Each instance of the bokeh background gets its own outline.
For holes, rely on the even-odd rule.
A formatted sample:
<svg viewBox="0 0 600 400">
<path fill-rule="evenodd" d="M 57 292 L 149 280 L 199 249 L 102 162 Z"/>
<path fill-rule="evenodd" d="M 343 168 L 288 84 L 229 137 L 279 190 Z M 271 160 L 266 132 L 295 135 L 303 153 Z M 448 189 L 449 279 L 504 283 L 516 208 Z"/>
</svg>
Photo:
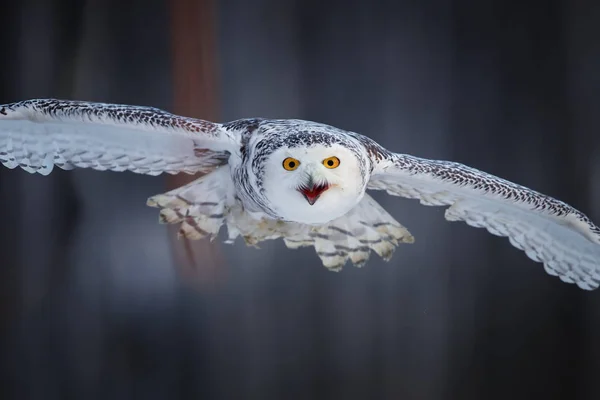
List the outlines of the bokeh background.
<svg viewBox="0 0 600 400">
<path fill-rule="evenodd" d="M 374 256 L 367 267 L 334 274 L 322 267 L 313 249 L 287 250 L 281 241 L 265 242 L 260 249 L 174 240 L 174 231 L 157 223 L 157 211 L 144 206 L 146 198 L 181 183 L 182 179 L 85 170 L 56 171 L 46 178 L 0 168 L 0 298 L 2 399 L 443 399 L 600 399 L 600 292 L 586 292 L 550 276 L 507 241 L 459 223 L 445 222 L 442 208 L 422 207 L 416 202 L 375 193 L 375 198 L 416 235 L 416 243 L 400 247 L 389 264 Z M 369 135 L 390 149 L 424 157 L 459 161 L 561 198 L 600 222 L 600 3 L 594 0 L 515 1 L 511 0 L 345 1 L 287 0 L 24 0 L 2 2 L 0 13 L 0 104 L 40 96 L 155 106 L 186 115 L 222 121 L 254 116 L 312 119 Z"/>
</svg>

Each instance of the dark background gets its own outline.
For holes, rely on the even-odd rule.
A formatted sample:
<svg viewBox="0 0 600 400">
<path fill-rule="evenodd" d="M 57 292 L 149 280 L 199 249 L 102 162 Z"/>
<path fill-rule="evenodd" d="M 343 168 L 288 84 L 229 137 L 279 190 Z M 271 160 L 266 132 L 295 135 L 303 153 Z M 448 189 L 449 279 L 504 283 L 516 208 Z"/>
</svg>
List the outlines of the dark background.
<svg viewBox="0 0 600 400">
<path fill-rule="evenodd" d="M 343 398 L 348 399 L 600 399 L 600 292 L 586 292 L 550 276 L 507 241 L 461 224 L 445 222 L 442 208 L 422 207 L 416 202 L 374 193 L 375 198 L 415 235 L 416 243 L 400 247 L 389 265 L 374 256 L 367 267 L 334 274 L 323 269 L 313 249 L 287 250 L 281 241 L 263 243 L 262 249 L 193 242 L 191 254 L 173 239 L 173 231 L 157 224 L 157 211 L 144 206 L 146 198 L 178 183 L 164 178 L 88 170 L 56 171 L 46 178 L 0 168 L 0 298 L 2 399 L 225 399 Z M 136 0 L 3 1 L 0 11 L 0 104 L 39 96 L 150 105 L 193 116 L 223 121 L 252 116 L 313 119 L 369 135 L 393 151 L 462 162 L 561 198 L 600 222 L 600 3 L 594 0 L 544 1 L 473 0 L 389 1 L 198 0 L 164 1 Z"/>
</svg>

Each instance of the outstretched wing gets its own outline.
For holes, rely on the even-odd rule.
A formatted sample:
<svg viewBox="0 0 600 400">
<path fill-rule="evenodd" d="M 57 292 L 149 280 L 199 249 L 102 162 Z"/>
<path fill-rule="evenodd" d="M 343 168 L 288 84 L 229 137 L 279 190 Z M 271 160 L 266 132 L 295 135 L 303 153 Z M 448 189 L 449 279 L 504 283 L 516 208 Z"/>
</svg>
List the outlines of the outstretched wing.
<svg viewBox="0 0 600 400">
<path fill-rule="evenodd" d="M 163 173 L 176 174 L 180 172 L 191 173 L 206 171 L 227 162 L 228 155 L 239 146 L 239 139 L 216 123 L 174 115 L 159 109 L 147 107 L 49 99 L 37 99 L 24 101 L 0 106 L 0 162 L 8 168 L 20 167 L 31 173 L 49 174 L 55 165 L 66 170 L 77 167 L 101 170 L 130 171 L 143 174 L 156 175 Z"/>
<path fill-rule="evenodd" d="M 375 165 L 368 189 L 385 190 L 390 194 L 419 200 L 423 205 L 450 206 L 445 213 L 445 218 L 450 221 L 463 221 L 472 226 L 485 228 L 492 234 L 508 237 L 512 245 L 524 251 L 532 260 L 543 263 L 547 273 L 561 278 L 564 282 L 577 284 L 580 288 L 591 290 L 600 286 L 600 229 L 584 214 L 561 201 L 508 181 L 467 166 L 453 162 L 428 160 L 407 155 L 392 153 L 373 143 L 367 141 L 366 146 Z"/>
</svg>

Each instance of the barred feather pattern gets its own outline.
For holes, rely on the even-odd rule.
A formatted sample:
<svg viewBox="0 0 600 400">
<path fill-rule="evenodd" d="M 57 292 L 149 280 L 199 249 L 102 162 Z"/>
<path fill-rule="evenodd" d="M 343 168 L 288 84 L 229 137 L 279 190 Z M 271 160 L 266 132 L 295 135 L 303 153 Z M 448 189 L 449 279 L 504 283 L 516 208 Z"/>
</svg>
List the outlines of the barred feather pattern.
<svg viewBox="0 0 600 400">
<path fill-rule="evenodd" d="M 563 202 L 516 184 L 459 163 L 429 160 L 387 152 L 371 178 L 368 189 L 385 190 L 390 194 L 419 200 L 423 205 L 450 207 L 445 211 L 445 218 L 449 221 L 463 221 L 474 227 L 485 228 L 492 234 L 508 238 L 511 244 L 524 252 L 534 261 L 543 263 L 545 269 L 548 274 L 559 277 L 564 282 L 577 284 L 580 288 L 588 290 L 596 289 L 600 284 L 600 237 L 598 228 L 584 214 Z"/>
<path fill-rule="evenodd" d="M 313 246 L 325 267 L 333 271 L 339 271 L 348 261 L 359 267 L 365 265 L 372 251 L 388 261 L 400 243 L 412 243 L 414 239 L 408 230 L 399 223 L 368 195 L 347 215 L 320 226 L 314 226 L 257 216 L 247 212 L 236 198 L 233 190 L 224 184 L 229 173 L 229 167 L 221 167 L 215 171 L 192 182 L 185 186 L 150 198 L 147 204 L 160 209 L 159 222 L 172 224 L 181 223 L 179 235 L 191 239 L 216 238 L 222 226 L 227 225 L 228 237 L 225 243 L 233 243 L 240 235 L 248 245 L 256 247 L 262 241 L 283 238 L 287 247 L 293 249 L 305 246 Z"/>
<path fill-rule="evenodd" d="M 149 175 L 208 172 L 216 166 L 226 164 L 230 149 L 236 149 L 238 138 L 215 123 L 174 115 L 156 108 L 147 107 L 50 99 L 36 99 L 0 106 L 0 162 L 8 168 L 20 167 L 30 173 L 49 174 L 55 165 L 61 169 L 88 168 L 99 170 L 128 171 Z"/>
<path fill-rule="evenodd" d="M 390 261 L 397 246 L 402 243 L 413 243 L 414 239 L 411 233 L 388 213 L 373 199 L 366 193 L 359 204 L 347 214 L 326 224 L 314 227 L 310 226 L 283 239 L 288 248 L 297 248 L 303 246 L 314 246 L 325 267 L 339 272 L 348 260 L 357 267 L 361 267 L 366 264 L 372 251 L 386 261 Z"/>
</svg>

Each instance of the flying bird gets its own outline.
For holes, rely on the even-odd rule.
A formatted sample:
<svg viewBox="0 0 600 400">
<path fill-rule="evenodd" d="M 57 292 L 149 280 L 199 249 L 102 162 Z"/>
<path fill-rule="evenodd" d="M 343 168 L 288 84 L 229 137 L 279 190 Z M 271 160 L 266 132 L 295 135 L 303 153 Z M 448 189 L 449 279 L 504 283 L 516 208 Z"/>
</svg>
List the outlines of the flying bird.
<svg viewBox="0 0 600 400">
<path fill-rule="evenodd" d="M 319 123 L 294 119 L 242 119 L 225 123 L 216 123 L 172 114 L 157 108 L 53 99 L 33 99 L 0 106 L 0 162 L 8 168 L 20 167 L 30 173 L 49 174 L 55 166 L 68 170 L 76 167 L 150 174 L 201 173 L 201 177 L 184 186 L 149 198 L 147 204 L 160 209 L 159 220 L 163 223 L 180 223 L 179 234 L 191 239 L 214 238 L 225 224 L 228 232 L 227 243 L 241 236 L 249 246 L 270 239 L 282 238 L 289 249 L 313 245 L 325 268 L 338 272 L 348 261 L 357 266 L 365 265 L 372 251 L 388 261 L 398 244 L 414 242 L 412 234 L 367 194 L 365 190 L 384 190 L 391 195 L 420 200 L 423 205 L 446 206 L 445 218 L 450 221 L 463 221 L 474 227 L 486 228 L 492 234 L 505 237 L 532 260 L 543 263 L 546 272 L 590 291 L 600 286 L 600 230 L 586 215 L 563 202 L 530 189 L 456 162 L 430 160 L 392 152 L 365 136 Z"/>
</svg>

